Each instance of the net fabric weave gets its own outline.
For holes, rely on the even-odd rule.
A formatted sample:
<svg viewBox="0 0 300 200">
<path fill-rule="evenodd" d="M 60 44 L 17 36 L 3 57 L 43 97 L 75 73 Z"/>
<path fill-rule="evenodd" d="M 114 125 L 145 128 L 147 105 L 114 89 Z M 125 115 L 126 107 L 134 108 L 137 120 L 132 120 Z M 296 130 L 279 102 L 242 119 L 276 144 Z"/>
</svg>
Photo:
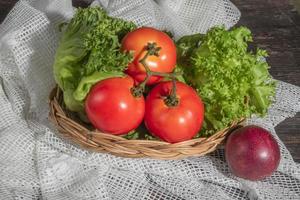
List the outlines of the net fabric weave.
<svg viewBox="0 0 300 200">
<path fill-rule="evenodd" d="M 154 1 L 144 0 L 99 0 L 98 3 L 94 2 L 94 4 L 100 3 L 102 7 L 106 8 L 111 16 L 120 17 L 127 20 L 135 22 L 138 26 L 149 26 L 164 30 L 171 31 L 174 35 L 175 39 L 177 39 L 181 36 L 193 33 L 205 33 L 210 27 L 218 25 L 223 25 L 228 28 L 234 25 L 238 20 L 240 16 L 239 10 L 228 0 L 214 0 L 210 1 L 200 0 L 195 1 L 193 0 L 158 0 Z"/>
<path fill-rule="evenodd" d="M 57 25 L 71 17 L 74 12 L 70 1 L 58 0 L 24 0 L 18 2 L 6 19 L 0 27 L 0 153 L 0 199 L 48 199 L 52 200 L 83 199 L 164 199 L 262 199 L 300 199 L 300 171 L 299 164 L 295 163 L 287 149 L 275 134 L 274 127 L 286 118 L 294 116 L 300 109 L 300 88 L 280 81 L 277 88 L 276 101 L 269 111 L 269 115 L 265 119 L 255 118 L 249 119 L 248 123 L 257 124 L 266 128 L 272 132 L 279 143 L 282 156 L 279 168 L 272 176 L 262 181 L 254 182 L 239 179 L 230 173 L 224 158 L 224 150 L 220 149 L 211 154 L 201 157 L 193 157 L 181 160 L 167 161 L 148 159 L 130 159 L 117 157 L 107 154 L 89 152 L 58 136 L 57 131 L 47 118 L 49 108 L 47 102 L 49 92 L 55 85 L 52 72 L 53 60 L 59 37 Z M 142 0 L 130 1 L 121 0 L 109 1 L 98 1 L 112 15 L 135 21 L 139 25 L 145 25 L 172 30 L 177 38 L 182 35 L 197 32 L 205 32 L 209 27 L 219 24 L 224 24 L 228 28 L 235 24 L 239 17 L 239 11 L 227 0 L 199 1 L 183 0 L 173 0 L 158 1 Z"/>
</svg>

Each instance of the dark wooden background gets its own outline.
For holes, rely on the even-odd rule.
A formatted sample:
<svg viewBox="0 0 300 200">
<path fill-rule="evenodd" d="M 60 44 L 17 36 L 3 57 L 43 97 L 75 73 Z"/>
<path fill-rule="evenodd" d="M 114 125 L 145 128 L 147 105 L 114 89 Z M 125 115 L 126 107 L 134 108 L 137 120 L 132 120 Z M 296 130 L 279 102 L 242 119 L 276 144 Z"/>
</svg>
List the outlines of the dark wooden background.
<svg viewBox="0 0 300 200">
<path fill-rule="evenodd" d="M 297 11 L 297 8 L 300 13 L 300 0 L 231 0 L 240 9 L 242 16 L 238 24 L 239 25 L 244 25 L 250 28 L 254 35 L 254 45 L 255 45 L 268 50 L 270 56 L 269 56 L 268 61 L 271 66 L 270 71 L 274 78 L 299 86 L 300 86 L 300 15 Z M 286 120 L 276 127 L 277 133 L 291 153 L 295 161 L 300 162 L 300 112 L 293 118 Z M 0 0 L 0 23 L 2 21 L 13 6 L 18 0 Z M 85 6 L 92 0 L 73 0 L 74 6 Z"/>
</svg>

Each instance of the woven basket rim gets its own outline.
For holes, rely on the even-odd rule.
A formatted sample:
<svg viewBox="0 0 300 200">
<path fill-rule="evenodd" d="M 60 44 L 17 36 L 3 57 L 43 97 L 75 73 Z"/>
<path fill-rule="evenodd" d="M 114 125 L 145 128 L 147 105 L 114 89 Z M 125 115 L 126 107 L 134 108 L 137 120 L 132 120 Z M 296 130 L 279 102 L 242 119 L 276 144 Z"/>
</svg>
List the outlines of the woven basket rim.
<svg viewBox="0 0 300 200">
<path fill-rule="evenodd" d="M 49 119 L 54 123 L 60 134 L 78 144 L 84 148 L 94 151 L 104 153 L 109 153 L 117 156 L 131 158 L 144 158 L 167 159 L 179 159 L 194 156 L 201 156 L 209 153 L 215 150 L 225 139 L 228 134 L 234 129 L 238 128 L 245 119 L 242 119 L 234 122 L 228 127 L 208 137 L 202 137 L 177 143 L 170 143 L 163 141 L 156 140 L 128 139 L 115 135 L 99 132 L 101 131 L 95 130 L 91 131 L 79 122 L 68 116 L 67 112 L 61 107 L 62 97 L 62 91 L 56 86 L 51 92 L 49 96 L 49 107 L 50 105 Z"/>
</svg>

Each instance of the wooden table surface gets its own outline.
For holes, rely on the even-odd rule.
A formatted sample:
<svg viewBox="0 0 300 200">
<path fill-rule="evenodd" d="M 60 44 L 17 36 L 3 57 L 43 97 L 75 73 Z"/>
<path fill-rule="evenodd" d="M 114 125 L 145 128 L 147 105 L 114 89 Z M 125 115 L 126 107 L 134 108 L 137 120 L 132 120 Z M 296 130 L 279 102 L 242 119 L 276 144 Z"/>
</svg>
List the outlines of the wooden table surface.
<svg viewBox="0 0 300 200">
<path fill-rule="evenodd" d="M 300 86 L 300 15 L 295 8 L 300 6 L 299 0 L 232 0 L 233 3 L 240 9 L 242 16 L 238 24 L 246 26 L 250 28 L 254 35 L 254 44 L 262 48 L 266 49 L 269 53 L 268 61 L 271 66 L 270 72 L 274 78 L 299 86 Z M 295 161 L 300 162 L 300 112 L 293 118 L 287 119 L 276 127 L 277 133 L 291 153 Z M 17 0 L 0 0 L 0 23 L 2 21 L 13 6 Z M 74 6 L 85 6 L 92 0 L 73 0 Z"/>
</svg>

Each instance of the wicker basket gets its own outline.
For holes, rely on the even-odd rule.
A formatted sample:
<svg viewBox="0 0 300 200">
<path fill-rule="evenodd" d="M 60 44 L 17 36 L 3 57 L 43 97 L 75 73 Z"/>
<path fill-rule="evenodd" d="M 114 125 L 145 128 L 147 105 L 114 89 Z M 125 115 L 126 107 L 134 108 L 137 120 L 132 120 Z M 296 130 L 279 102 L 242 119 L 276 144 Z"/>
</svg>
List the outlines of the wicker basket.
<svg viewBox="0 0 300 200">
<path fill-rule="evenodd" d="M 199 156 L 204 155 L 213 151 L 217 148 L 217 146 L 223 142 L 227 134 L 231 132 L 234 129 L 240 126 L 243 120 L 233 122 L 231 126 L 223 130 L 222 130 L 207 138 L 199 138 L 173 144 L 161 141 L 145 140 L 129 140 L 122 137 L 103 133 L 96 130 L 92 131 L 88 129 L 86 125 L 79 120 L 71 116 L 72 115 L 62 108 L 62 93 L 56 86 L 52 91 L 49 97 L 50 101 L 50 109 L 49 118 L 57 127 L 59 132 L 65 137 L 69 138 L 83 147 L 94 151 L 108 153 L 123 157 L 137 158 L 146 157 L 160 159 L 177 159 L 192 156 Z"/>
</svg>

